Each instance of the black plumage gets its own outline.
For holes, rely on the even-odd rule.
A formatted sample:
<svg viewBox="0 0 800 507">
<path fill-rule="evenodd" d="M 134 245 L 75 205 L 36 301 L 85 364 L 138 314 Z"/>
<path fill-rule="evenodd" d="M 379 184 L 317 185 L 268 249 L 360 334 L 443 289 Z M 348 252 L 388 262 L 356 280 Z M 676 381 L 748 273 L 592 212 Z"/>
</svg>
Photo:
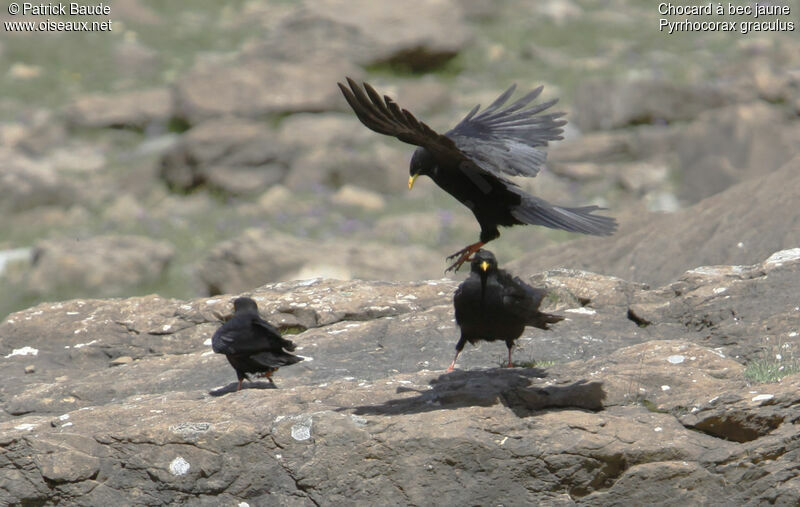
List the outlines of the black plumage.
<svg viewBox="0 0 800 507">
<path fill-rule="evenodd" d="M 538 308 L 548 291 L 531 287 L 518 278 L 498 268 L 495 256 L 489 250 L 478 250 L 471 261 L 471 271 L 467 279 L 459 285 L 454 295 L 455 319 L 461 330 L 461 335 L 456 347 L 456 354 L 447 371 L 454 369 L 457 358 L 467 341 L 473 344 L 478 341 L 505 341 L 508 349 L 508 367 L 512 367 L 511 353 L 514 342 L 523 333 L 525 326 L 533 326 L 542 329 L 549 329 L 549 325 L 563 320 L 561 316 L 540 312 Z"/>
<path fill-rule="evenodd" d="M 459 258 L 448 269 L 457 269 L 482 246 L 500 235 L 498 227 L 529 224 L 593 235 L 611 235 L 618 226 L 613 218 L 591 214 L 598 206 L 570 208 L 553 205 L 524 191 L 506 177 L 511 176 L 535 177 L 546 160 L 545 148 L 549 141 L 561 139 L 562 126 L 567 122 L 559 119 L 564 113 L 539 114 L 554 105 L 556 100 L 535 104 L 530 104 L 543 91 L 541 86 L 504 108 L 516 88 L 512 86 L 483 111 L 477 106 L 455 127 L 442 136 L 386 96 L 382 97 L 368 84 L 363 82 L 363 89 L 353 79 L 347 78 L 349 86 L 338 84 L 347 101 L 363 124 L 372 130 L 417 146 L 410 163 L 409 190 L 419 175 L 428 175 L 443 189 L 472 210 L 481 228 L 480 241 L 466 247 L 447 258 Z"/>
<path fill-rule="evenodd" d="M 225 354 L 232 367 L 236 370 L 238 381 L 237 391 L 241 390 L 243 379 L 250 379 L 248 374 L 260 374 L 273 382 L 271 376 L 279 367 L 286 366 L 302 361 L 303 358 L 286 352 L 296 350 L 292 341 L 283 338 L 278 330 L 259 316 L 257 303 L 249 297 L 239 297 L 234 302 L 234 316 L 216 331 L 212 338 L 212 348 L 214 352 Z"/>
</svg>

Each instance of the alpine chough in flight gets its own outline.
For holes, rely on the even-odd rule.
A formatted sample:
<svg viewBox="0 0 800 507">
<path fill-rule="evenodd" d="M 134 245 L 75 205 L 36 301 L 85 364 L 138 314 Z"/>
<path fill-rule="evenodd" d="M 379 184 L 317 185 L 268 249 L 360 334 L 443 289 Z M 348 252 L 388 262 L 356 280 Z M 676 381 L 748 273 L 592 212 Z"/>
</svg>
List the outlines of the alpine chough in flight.
<svg viewBox="0 0 800 507">
<path fill-rule="evenodd" d="M 489 250 L 479 250 L 474 254 L 471 264 L 471 271 L 467 279 L 459 285 L 454 295 L 455 319 L 461 330 L 461 336 L 456 345 L 456 354 L 447 371 L 453 371 L 457 358 L 468 340 L 472 344 L 478 341 L 505 341 L 508 349 L 508 367 L 512 367 L 511 355 L 514 342 L 523 333 L 525 326 L 533 326 L 542 329 L 549 329 L 549 325 L 563 320 L 561 316 L 540 312 L 538 309 L 547 291 L 543 289 L 532 288 L 521 280 L 498 268 L 495 256 Z"/>
<path fill-rule="evenodd" d="M 295 350 L 293 342 L 283 338 L 278 330 L 259 316 L 257 303 L 249 297 L 239 297 L 234 302 L 234 316 L 216 331 L 212 338 L 212 348 L 214 352 L 224 354 L 236 372 L 238 380 L 237 392 L 241 389 L 244 378 L 250 380 L 248 374 L 260 374 L 274 384 L 271 376 L 279 367 L 286 366 L 302 361 L 303 358 L 286 352 Z"/>
<path fill-rule="evenodd" d="M 561 139 L 562 127 L 567 121 L 559 120 L 563 113 L 539 114 L 551 107 L 558 99 L 536 104 L 530 104 L 542 93 L 542 85 L 509 105 L 504 106 L 515 90 L 514 84 L 482 112 L 478 104 L 450 131 L 440 134 L 399 106 L 388 96 L 381 97 L 369 84 L 363 82 L 363 88 L 347 77 L 348 86 L 338 83 L 343 94 L 361 122 L 373 131 L 395 137 L 404 142 L 418 146 L 410 162 L 409 190 L 419 175 L 428 175 L 443 189 L 472 210 L 481 227 L 480 240 L 447 257 L 458 259 L 448 269 L 457 269 L 485 244 L 499 236 L 498 226 L 511 226 L 523 224 L 542 225 L 550 228 L 595 235 L 611 235 L 618 226 L 613 218 L 591 214 L 598 206 L 570 208 L 553 205 L 524 191 L 506 177 L 511 176 L 535 177 L 546 160 L 545 148 L 549 141 Z"/>
</svg>

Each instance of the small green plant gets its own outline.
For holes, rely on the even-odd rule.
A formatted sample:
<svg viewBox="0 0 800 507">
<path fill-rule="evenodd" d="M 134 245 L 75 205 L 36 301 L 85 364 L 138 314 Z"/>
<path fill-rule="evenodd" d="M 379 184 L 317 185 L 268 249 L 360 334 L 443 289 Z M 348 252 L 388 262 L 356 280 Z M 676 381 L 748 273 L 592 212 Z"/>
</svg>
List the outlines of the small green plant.
<svg viewBox="0 0 800 507">
<path fill-rule="evenodd" d="M 795 354 L 792 343 L 785 343 L 779 342 L 776 344 L 769 343 L 768 337 L 765 341 L 765 347 L 760 357 L 746 364 L 744 375 L 750 381 L 756 383 L 766 383 L 777 382 L 784 377 L 796 373 L 800 373 L 800 359 Z"/>
<path fill-rule="evenodd" d="M 800 373 L 800 361 L 792 360 L 761 358 L 747 364 L 744 373 L 745 377 L 749 380 L 756 383 L 768 383 L 777 382 L 784 377 L 796 373 Z"/>
</svg>

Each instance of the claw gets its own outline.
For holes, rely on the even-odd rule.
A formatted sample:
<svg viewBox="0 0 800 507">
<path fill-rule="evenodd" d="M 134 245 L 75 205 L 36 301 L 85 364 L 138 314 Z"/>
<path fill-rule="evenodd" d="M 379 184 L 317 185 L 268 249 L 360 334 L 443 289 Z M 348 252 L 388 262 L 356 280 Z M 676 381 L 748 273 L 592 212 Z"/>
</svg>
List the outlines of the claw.
<svg viewBox="0 0 800 507">
<path fill-rule="evenodd" d="M 480 242 L 472 244 L 446 258 L 449 260 L 459 256 L 458 260 L 446 269 L 445 272 L 453 271 L 457 272 L 460 267 L 466 262 L 471 260 L 471 257 L 486 243 L 478 241 Z"/>
</svg>

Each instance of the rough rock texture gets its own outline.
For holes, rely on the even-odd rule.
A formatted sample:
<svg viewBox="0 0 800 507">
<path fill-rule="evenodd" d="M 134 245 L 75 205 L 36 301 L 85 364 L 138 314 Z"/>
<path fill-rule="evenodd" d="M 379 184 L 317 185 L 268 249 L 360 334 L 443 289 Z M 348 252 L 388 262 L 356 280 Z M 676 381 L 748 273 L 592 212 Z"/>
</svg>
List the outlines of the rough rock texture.
<svg viewBox="0 0 800 507">
<path fill-rule="evenodd" d="M 86 239 L 43 240 L 37 243 L 32 251 L 30 268 L 16 274 L 24 279 L 18 282 L 33 294 L 50 294 L 68 287 L 88 294 L 105 295 L 115 295 L 124 289 L 156 281 L 163 275 L 175 252 L 173 247 L 167 243 L 142 236 L 98 236 Z"/>
<path fill-rule="evenodd" d="M 687 270 L 700 265 L 751 264 L 759 262 L 777 250 L 797 247 L 800 228 L 800 209 L 797 205 L 797 188 L 800 188 L 800 158 L 795 158 L 782 168 L 762 178 L 747 180 L 686 209 L 675 213 L 635 220 L 623 225 L 620 231 L 610 238 L 590 238 L 543 249 L 514 261 L 510 265 L 518 271 L 531 272 L 562 266 L 575 267 L 617 276 L 654 285 L 663 284 Z"/>
<path fill-rule="evenodd" d="M 317 505 L 352 503 L 427 504 L 433 494 L 446 504 L 504 504 L 615 505 L 632 503 L 751 504 L 796 505 L 800 500 L 798 419 L 800 374 L 773 384 L 751 385 L 743 375 L 743 365 L 729 357 L 747 341 L 755 343 L 752 329 L 736 344 L 716 343 L 694 324 L 715 304 L 720 312 L 748 311 L 741 321 L 765 324 L 774 334 L 797 337 L 797 318 L 789 319 L 782 302 L 794 297 L 800 274 L 800 252 L 778 252 L 758 266 L 697 269 L 658 291 L 619 279 L 573 270 L 533 275 L 530 280 L 553 288 L 546 308 L 569 317 L 551 331 L 527 330 L 517 354 L 557 360 L 549 367 L 495 369 L 505 349 L 487 344 L 465 350 L 459 371 L 444 375 L 457 337 L 450 304 L 455 282 L 446 280 L 404 283 L 317 280 L 269 285 L 252 292 L 265 318 L 291 333 L 305 362 L 277 372 L 278 390 L 263 382 L 246 383 L 243 392 L 235 393 L 235 375 L 223 357 L 210 352 L 208 339 L 231 308 L 232 297 L 179 301 L 150 296 L 123 300 L 79 300 L 44 304 L 9 316 L 0 326 L 0 393 L 3 403 L 0 426 L 0 500 L 4 503 L 63 503 L 106 504 L 123 494 L 134 503 L 227 503 Z M 576 358 L 575 340 L 583 341 L 585 351 Z M 641 320 L 646 307 L 651 323 Z"/>
<path fill-rule="evenodd" d="M 226 193 L 237 194 L 257 193 L 282 180 L 288 170 L 285 150 L 264 123 L 242 119 L 226 118 L 203 122 L 185 133 L 177 144 L 162 156 L 160 167 L 160 177 L 173 188 L 185 191 L 201 186 L 206 186 Z"/>
<path fill-rule="evenodd" d="M 110 95 L 89 95 L 81 97 L 68 107 L 66 113 L 68 121 L 78 126 L 95 128 L 100 127 L 135 127 L 142 128 L 153 122 L 166 123 L 172 115 L 172 94 L 167 88 L 129 92 L 124 94 Z"/>
<path fill-rule="evenodd" d="M 249 229 L 240 236 L 217 245 L 202 262 L 198 269 L 199 276 L 209 294 L 239 292 L 255 288 L 265 283 L 322 276 L 340 279 L 385 279 L 410 280 L 438 276 L 442 274 L 445 267 L 440 255 L 424 247 L 414 246 L 395 247 L 369 242 L 355 243 L 334 240 L 323 242 L 299 238 L 273 230 L 263 229 Z"/>
</svg>

